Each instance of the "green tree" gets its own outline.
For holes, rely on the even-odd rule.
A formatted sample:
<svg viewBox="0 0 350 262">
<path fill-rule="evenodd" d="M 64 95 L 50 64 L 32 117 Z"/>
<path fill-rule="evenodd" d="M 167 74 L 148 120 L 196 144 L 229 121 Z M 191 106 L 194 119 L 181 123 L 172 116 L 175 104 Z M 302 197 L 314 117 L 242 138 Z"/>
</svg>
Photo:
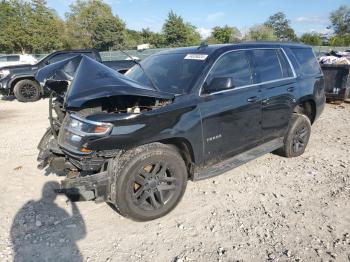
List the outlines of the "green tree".
<svg viewBox="0 0 350 262">
<path fill-rule="evenodd" d="M 47 2 L 44 0 L 32 0 L 31 6 L 32 10 L 28 20 L 28 25 L 30 29 L 30 34 L 29 41 L 31 44 L 31 52 L 49 52 L 56 49 L 62 48 L 63 43 L 62 42 L 61 34 L 60 33 L 63 23 L 56 14 L 55 12 L 47 7 Z"/>
<path fill-rule="evenodd" d="M 257 25 L 250 28 L 248 33 L 246 37 L 246 40 L 257 41 L 274 41 L 278 39 L 273 30 L 271 27 L 264 25 Z"/>
<path fill-rule="evenodd" d="M 71 48 L 85 48 L 94 47 L 103 50 L 107 50 L 117 46 L 117 48 L 124 46 L 125 34 L 124 36 L 125 23 L 118 17 L 113 15 L 111 8 L 109 5 L 99 0 L 93 0 L 83 1 L 79 0 L 70 6 L 70 12 L 66 13 L 66 41 Z"/>
<path fill-rule="evenodd" d="M 6 51 L 11 49 L 11 42 L 8 36 L 6 35 L 7 31 L 8 23 L 10 19 L 10 18 L 14 11 L 12 6 L 6 1 L 1 1 L 0 4 L 0 51 Z"/>
<path fill-rule="evenodd" d="M 143 43 L 148 43 L 157 48 L 165 47 L 165 38 L 164 34 L 160 33 L 157 33 L 152 31 L 148 28 L 144 28 L 141 32 L 141 35 L 143 39 Z"/>
<path fill-rule="evenodd" d="M 184 22 L 183 18 L 177 15 L 172 11 L 168 13 L 168 17 L 165 22 L 163 26 L 163 31 L 166 45 L 172 47 L 187 46 L 192 45 L 196 45 L 200 43 L 200 34 L 196 30 L 195 26 L 194 26 L 189 23 Z"/>
<path fill-rule="evenodd" d="M 342 35 L 336 35 L 331 37 L 329 41 L 329 45 L 334 46 L 350 46 L 350 34 L 346 34 Z"/>
<path fill-rule="evenodd" d="M 217 26 L 213 28 L 210 38 L 209 37 L 208 42 L 213 43 L 230 43 L 239 42 L 239 39 L 241 35 L 240 31 L 237 28 L 233 27 L 229 27 L 227 24 L 226 26 L 222 27 Z"/>
<path fill-rule="evenodd" d="M 315 33 L 305 33 L 300 37 L 300 41 L 306 44 L 314 46 L 318 46 L 322 45 L 322 39 L 320 35 L 321 34 Z"/>
<path fill-rule="evenodd" d="M 135 30 L 127 29 L 125 31 L 125 48 L 130 49 L 136 48 L 138 46 L 136 45 L 142 44 L 144 39 L 143 38 L 142 33 Z"/>
<path fill-rule="evenodd" d="M 294 31 L 291 27 L 290 24 L 290 20 L 288 20 L 283 12 L 277 12 L 277 13 L 269 17 L 265 25 L 272 28 L 275 36 L 276 36 L 278 40 L 283 41 L 293 41 L 297 39 L 296 35 Z"/>
<path fill-rule="evenodd" d="M 59 32 L 61 20 L 57 16 L 54 11 L 48 8 L 45 0 L 35 0 L 29 1 L 15 0 L 3 1 L 1 2 L 0 9 L 0 46 L 8 52 L 46 52 L 60 47 L 62 44 L 61 38 Z"/>
<path fill-rule="evenodd" d="M 342 5 L 336 10 L 330 13 L 330 20 L 331 24 L 330 28 L 332 28 L 337 35 L 342 35 L 350 33 L 350 10 L 346 5 Z"/>
</svg>

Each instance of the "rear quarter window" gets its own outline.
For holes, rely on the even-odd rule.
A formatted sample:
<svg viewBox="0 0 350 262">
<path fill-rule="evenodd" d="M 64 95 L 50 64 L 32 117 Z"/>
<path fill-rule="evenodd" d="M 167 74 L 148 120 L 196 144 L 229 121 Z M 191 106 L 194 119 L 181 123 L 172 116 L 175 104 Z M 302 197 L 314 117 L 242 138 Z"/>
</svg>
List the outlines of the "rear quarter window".
<svg viewBox="0 0 350 262">
<path fill-rule="evenodd" d="M 310 48 L 291 48 L 291 50 L 293 54 L 294 55 L 299 67 L 300 75 L 305 76 L 310 76 L 317 75 L 321 73 L 321 70 L 318 62 L 317 61 L 312 49 Z"/>
</svg>

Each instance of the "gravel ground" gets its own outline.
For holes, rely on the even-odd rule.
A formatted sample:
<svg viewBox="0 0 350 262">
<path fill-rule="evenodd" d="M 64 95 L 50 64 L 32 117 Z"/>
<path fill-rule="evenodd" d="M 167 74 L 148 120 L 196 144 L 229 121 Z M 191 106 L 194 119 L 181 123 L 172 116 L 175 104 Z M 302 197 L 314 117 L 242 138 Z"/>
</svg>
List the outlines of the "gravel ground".
<svg viewBox="0 0 350 262">
<path fill-rule="evenodd" d="M 69 203 L 64 196 L 54 197 L 49 189 L 57 186 L 58 178 L 36 168 L 37 145 L 48 124 L 47 100 L 26 104 L 15 101 L 0 100 L 0 179 L 0 261 L 107 261 L 321 261 L 350 261 L 350 104 L 328 105 L 320 119 L 315 123 L 309 145 L 304 155 L 298 158 L 288 159 L 269 154 L 216 178 L 188 184 L 187 192 L 178 207 L 166 217 L 148 223 L 139 223 L 120 217 L 109 205 L 90 202 Z"/>
</svg>

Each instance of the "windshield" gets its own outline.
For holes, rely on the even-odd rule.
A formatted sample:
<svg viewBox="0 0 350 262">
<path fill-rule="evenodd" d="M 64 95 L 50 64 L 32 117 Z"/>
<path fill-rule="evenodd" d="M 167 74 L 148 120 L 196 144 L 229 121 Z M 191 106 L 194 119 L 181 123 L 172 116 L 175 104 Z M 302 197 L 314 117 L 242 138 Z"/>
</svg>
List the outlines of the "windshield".
<svg viewBox="0 0 350 262">
<path fill-rule="evenodd" d="M 146 73 L 147 77 L 138 65 L 133 66 L 130 70 L 125 73 L 125 75 L 147 86 L 153 86 L 148 79 L 148 76 L 156 87 L 161 91 L 176 94 L 180 94 L 187 93 L 191 87 L 192 82 L 196 79 L 196 77 L 201 70 L 205 60 L 193 59 L 187 54 L 161 54 L 151 56 L 141 62 L 140 62 Z"/>
</svg>

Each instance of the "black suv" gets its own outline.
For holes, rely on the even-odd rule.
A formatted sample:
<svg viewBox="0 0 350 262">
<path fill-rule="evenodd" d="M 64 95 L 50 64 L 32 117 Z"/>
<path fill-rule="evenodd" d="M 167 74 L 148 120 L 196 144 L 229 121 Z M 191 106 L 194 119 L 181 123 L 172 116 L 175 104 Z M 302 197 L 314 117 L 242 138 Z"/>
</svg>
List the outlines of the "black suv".
<svg viewBox="0 0 350 262">
<path fill-rule="evenodd" d="M 101 62 L 101 58 L 99 52 L 94 49 L 85 49 L 83 50 L 71 50 L 57 51 L 50 54 L 41 59 L 37 64 L 33 65 L 28 64 L 22 65 L 15 65 L 3 67 L 0 68 L 0 94 L 5 95 L 14 95 L 18 101 L 23 102 L 31 102 L 39 100 L 44 93 L 44 89 L 40 87 L 39 83 L 35 81 L 34 77 L 38 70 L 50 64 L 69 58 L 82 54 L 90 57 L 100 62 Z"/>
<path fill-rule="evenodd" d="M 312 123 L 319 117 L 325 105 L 324 78 L 310 46 L 287 43 L 243 43 L 234 45 L 218 45 L 173 49 L 150 56 L 122 75 L 87 57 L 81 56 L 51 65 L 41 70 L 36 76 L 37 80 L 58 94 L 55 100 L 50 99 L 50 126 L 39 145 L 39 168 L 49 165 L 56 172 L 64 172 L 65 177 L 60 190 L 74 200 L 88 200 L 111 202 L 121 214 L 135 220 L 144 221 L 161 217 L 172 210 L 184 194 L 188 180 L 196 181 L 218 175 L 269 152 L 275 152 L 286 157 L 295 157 L 303 154 L 310 136 Z M 74 80 L 65 81 L 66 76 Z M 56 112 L 55 117 L 51 110 Z"/>
</svg>

